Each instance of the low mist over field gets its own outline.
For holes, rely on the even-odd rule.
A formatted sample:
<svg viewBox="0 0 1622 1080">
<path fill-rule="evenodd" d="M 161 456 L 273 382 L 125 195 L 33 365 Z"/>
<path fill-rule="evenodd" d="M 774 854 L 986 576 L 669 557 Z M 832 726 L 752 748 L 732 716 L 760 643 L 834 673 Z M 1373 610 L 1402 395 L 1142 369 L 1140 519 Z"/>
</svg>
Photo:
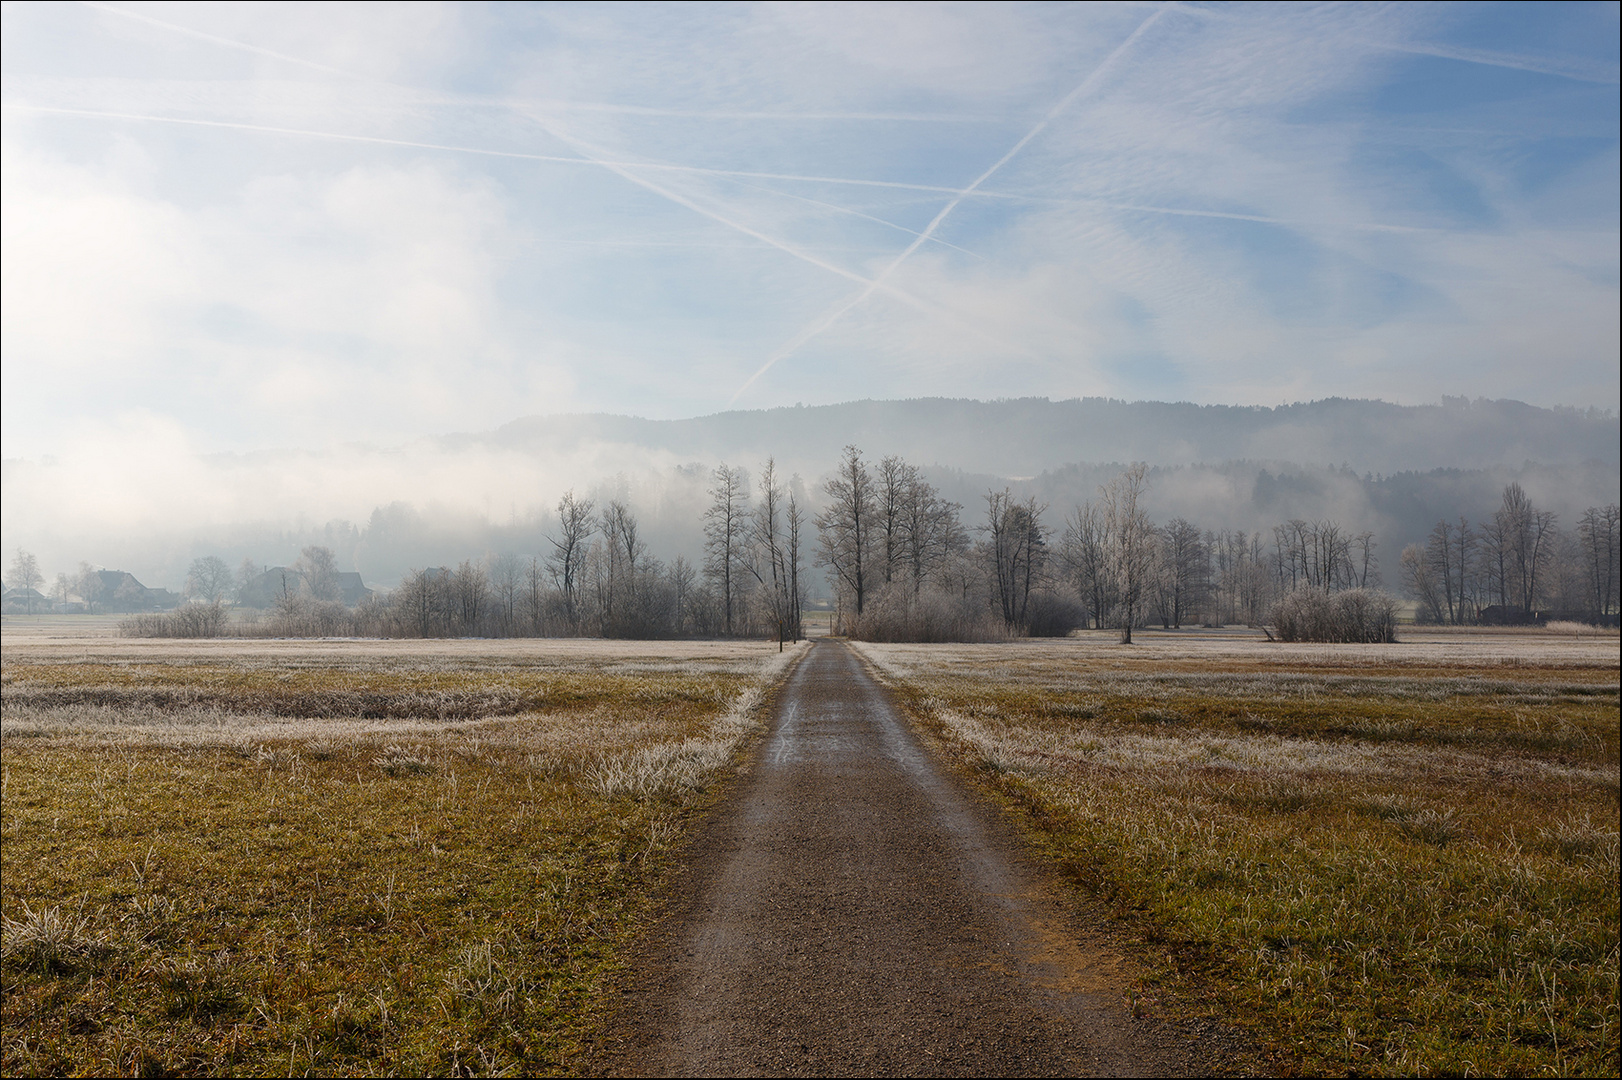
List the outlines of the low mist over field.
<svg viewBox="0 0 1622 1080">
<path fill-rule="evenodd" d="M 1515 482 L 1570 527 L 1586 507 L 1618 501 L 1618 424 L 1610 413 L 1458 399 L 1419 408 L 1345 399 L 1279 407 L 1214 407 L 1150 402 L 915 400 L 729 412 L 678 422 L 596 414 L 526 418 L 487 432 L 441 436 L 387 449 L 360 446 L 208 455 L 162 443 L 116 455 L 99 446 L 70 457 L 5 462 L 4 546 L 33 550 L 52 573 L 89 562 L 130 571 L 147 584 L 179 588 L 197 555 L 289 564 L 311 543 L 327 546 L 371 585 L 393 585 L 407 570 L 499 553 L 546 554 L 558 498 L 568 489 L 601 502 L 622 498 L 639 514 L 647 544 L 665 558 L 700 553 L 713 469 L 723 462 L 755 474 L 769 457 L 814 508 L 845 444 L 858 445 L 872 460 L 895 454 L 917 463 L 946 498 L 963 504 L 966 523 L 978 521 L 986 492 L 1007 487 L 1047 504 L 1052 528 L 1134 460 L 1152 465 L 1146 506 L 1157 521 L 1181 516 L 1211 530 L 1265 530 L 1290 519 L 1334 519 L 1354 532 L 1373 529 L 1393 559 L 1405 544 L 1422 540 L 1436 520 L 1490 517 L 1506 483 Z"/>
</svg>

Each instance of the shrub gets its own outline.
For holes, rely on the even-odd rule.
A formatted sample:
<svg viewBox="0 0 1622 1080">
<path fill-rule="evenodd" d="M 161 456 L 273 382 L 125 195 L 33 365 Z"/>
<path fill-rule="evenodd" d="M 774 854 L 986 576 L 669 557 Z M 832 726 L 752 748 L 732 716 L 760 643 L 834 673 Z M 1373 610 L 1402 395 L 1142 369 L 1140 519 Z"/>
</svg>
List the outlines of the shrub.
<svg viewBox="0 0 1622 1080">
<path fill-rule="evenodd" d="M 977 602 L 930 588 L 915 597 L 903 586 L 882 590 L 869 602 L 859 619 L 847 617 L 848 636 L 860 640 L 886 642 L 968 642 L 1002 640 L 1008 636 L 1000 621 Z"/>
<path fill-rule="evenodd" d="M 128 637 L 196 638 L 210 638 L 222 636 L 226 625 L 226 610 L 221 604 L 188 604 L 169 612 L 139 615 L 120 622 L 119 629 L 122 635 Z"/>
<path fill-rule="evenodd" d="M 1270 615 L 1281 640 L 1288 642 L 1363 643 L 1395 641 L 1395 602 L 1388 594 L 1372 589 L 1353 589 L 1330 594 L 1311 588 L 1300 588 L 1284 596 L 1273 605 Z"/>
</svg>

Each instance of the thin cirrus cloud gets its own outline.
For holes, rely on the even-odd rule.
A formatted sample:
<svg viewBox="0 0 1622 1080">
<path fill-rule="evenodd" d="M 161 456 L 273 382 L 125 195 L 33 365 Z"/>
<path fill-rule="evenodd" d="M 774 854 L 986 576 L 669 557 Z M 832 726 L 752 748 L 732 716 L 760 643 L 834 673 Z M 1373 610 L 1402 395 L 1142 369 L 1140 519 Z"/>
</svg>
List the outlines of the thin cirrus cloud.
<svg viewBox="0 0 1622 1080">
<path fill-rule="evenodd" d="M 4 454 L 56 453 L 67 435 L 136 416 L 160 418 L 197 447 L 236 450 L 340 440 L 398 443 L 429 432 L 488 428 L 523 414 L 600 409 L 657 416 L 856 397 L 1098 395 L 1258 403 L 1341 394 L 1415 402 L 1455 393 L 1617 407 L 1617 21 L 1614 7 L 1131 6 L 411 6 L 93 5 L 5 8 Z"/>
</svg>

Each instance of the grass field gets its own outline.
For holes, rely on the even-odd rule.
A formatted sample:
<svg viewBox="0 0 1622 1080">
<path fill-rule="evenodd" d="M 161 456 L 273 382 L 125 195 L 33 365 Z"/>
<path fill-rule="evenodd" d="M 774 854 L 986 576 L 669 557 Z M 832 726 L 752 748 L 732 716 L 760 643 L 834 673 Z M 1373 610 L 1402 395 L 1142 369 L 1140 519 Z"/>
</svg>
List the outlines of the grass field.
<svg viewBox="0 0 1622 1080">
<path fill-rule="evenodd" d="M 577 1070 L 608 978 L 617 971 L 676 845 L 733 765 L 740 740 L 757 724 L 762 692 L 790 654 L 756 643 L 430 642 L 133 642 L 42 622 L 15 628 L 7 622 L 0 702 L 0 906 L 4 927 L 3 1067 L 6 1074 L 536 1073 Z"/>
<path fill-rule="evenodd" d="M 860 645 L 928 733 L 1025 821 L 1030 837 L 1093 903 L 1102 897 L 1123 934 L 1143 942 L 1154 967 L 1141 988 L 1142 1009 L 1209 1014 L 1249 1029 L 1282 1069 L 1335 1074 L 1615 1075 L 1618 1065 L 1618 643 L 1617 636 L 1409 633 L 1407 643 L 1381 646 L 1282 646 L 1222 633 L 1147 634 L 1133 647 L 1089 639 L 976 646 Z"/>
</svg>

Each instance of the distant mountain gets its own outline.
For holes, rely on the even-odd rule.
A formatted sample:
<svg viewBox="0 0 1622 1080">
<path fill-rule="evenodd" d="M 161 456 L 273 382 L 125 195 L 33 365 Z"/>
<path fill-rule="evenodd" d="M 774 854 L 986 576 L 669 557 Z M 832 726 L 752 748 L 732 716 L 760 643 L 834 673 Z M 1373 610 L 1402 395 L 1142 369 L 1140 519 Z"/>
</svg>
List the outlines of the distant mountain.
<svg viewBox="0 0 1622 1080">
<path fill-rule="evenodd" d="M 1514 467 L 1533 461 L 1545 464 L 1619 463 L 1622 428 L 1609 410 L 1537 407 L 1514 401 L 1449 398 L 1441 406 L 1404 406 L 1369 400 L 1333 399 L 1275 407 L 1122 401 L 1094 398 L 1055 401 L 1039 398 L 992 401 L 924 398 L 729 412 L 673 422 L 600 414 L 524 418 L 485 434 L 455 436 L 440 440 L 550 456 L 592 441 L 642 448 L 682 460 L 751 464 L 770 455 L 815 474 L 817 461 L 830 468 L 844 445 L 853 443 L 874 459 L 895 452 L 916 463 L 1004 477 L 1027 477 L 1075 463 L 1143 461 L 1162 466 L 1242 460 L 1348 467 L 1359 473 Z"/>
</svg>

